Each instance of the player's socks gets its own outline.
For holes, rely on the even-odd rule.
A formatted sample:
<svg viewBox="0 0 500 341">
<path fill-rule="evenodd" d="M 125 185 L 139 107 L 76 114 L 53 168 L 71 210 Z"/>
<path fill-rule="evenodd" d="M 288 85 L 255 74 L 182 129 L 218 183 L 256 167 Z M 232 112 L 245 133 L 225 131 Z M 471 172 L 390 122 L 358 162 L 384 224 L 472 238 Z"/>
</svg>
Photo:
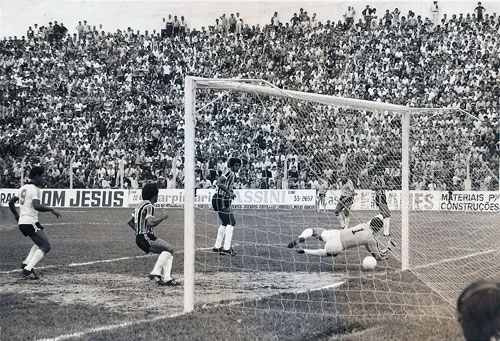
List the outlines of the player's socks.
<svg viewBox="0 0 500 341">
<path fill-rule="evenodd" d="M 150 278 L 153 277 L 157 277 L 162 275 L 162 268 L 166 260 L 170 254 L 169 252 L 163 251 L 158 257 L 157 262 L 156 262 L 154 267 L 150 274 Z"/>
<path fill-rule="evenodd" d="M 325 250 L 323 249 L 312 250 L 308 249 L 302 249 L 300 250 L 304 252 L 300 252 L 298 253 L 303 253 L 311 255 L 320 256 L 326 256 L 327 254 Z"/>
<path fill-rule="evenodd" d="M 226 226 L 222 225 L 220 225 L 218 229 L 218 231 L 214 247 L 214 249 L 221 249 L 223 241 L 225 236 L 226 230 Z"/>
<path fill-rule="evenodd" d="M 227 225 L 225 231 L 224 244 L 223 251 L 226 250 L 226 251 L 231 249 L 231 247 L 233 232 L 234 226 L 230 225 Z"/>
<path fill-rule="evenodd" d="M 40 248 L 36 244 L 32 246 L 26 258 L 23 262 L 24 265 L 25 263 L 25 267 L 29 263 L 33 256 L 36 250 Z"/>
<path fill-rule="evenodd" d="M 24 269 L 28 271 L 31 271 L 43 258 L 45 254 L 40 248 L 37 248 L 34 252 L 34 253 L 29 262 L 25 267 Z"/>
<path fill-rule="evenodd" d="M 389 236 L 390 234 L 390 218 L 384 218 L 383 221 L 384 234 L 385 236 Z"/>
<path fill-rule="evenodd" d="M 170 253 L 165 251 L 161 253 L 164 254 L 166 254 L 166 256 L 162 265 L 162 279 L 168 281 L 172 279 L 171 276 L 171 272 L 173 260 L 173 255 Z"/>
<path fill-rule="evenodd" d="M 345 223 L 344 227 L 345 229 L 349 228 L 350 217 L 346 217 L 345 219 Z"/>
<path fill-rule="evenodd" d="M 306 241 L 304 240 L 313 236 L 313 229 L 311 228 L 307 228 L 299 235 L 298 240 L 301 240 L 301 242 Z"/>
<path fill-rule="evenodd" d="M 345 219 L 343 215 L 344 214 L 341 214 L 337 216 L 337 218 L 340 224 L 341 228 L 344 228 L 342 229 L 346 228 L 345 225 Z"/>
</svg>

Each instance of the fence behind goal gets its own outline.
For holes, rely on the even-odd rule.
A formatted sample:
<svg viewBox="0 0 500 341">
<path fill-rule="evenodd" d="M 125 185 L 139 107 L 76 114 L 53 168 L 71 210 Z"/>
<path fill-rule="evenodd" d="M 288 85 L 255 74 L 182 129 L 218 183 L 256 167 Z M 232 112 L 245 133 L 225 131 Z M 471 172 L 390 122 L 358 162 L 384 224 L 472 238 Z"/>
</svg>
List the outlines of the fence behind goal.
<svg viewBox="0 0 500 341">
<path fill-rule="evenodd" d="M 434 109 L 416 108 L 279 89 L 261 81 L 207 79 L 186 77 L 185 175 L 185 311 L 196 309 L 197 295 L 214 296 L 214 302 L 251 311 L 282 311 L 305 314 L 376 319 L 412 316 L 454 318 L 454 303 L 462 288 L 473 280 L 482 277 L 493 277 L 499 270 L 500 251 L 495 242 L 500 236 L 495 224 L 500 210 L 498 191 L 498 161 L 475 133 L 484 122 L 459 109 Z M 349 221 L 350 227 L 368 221 L 380 212 L 375 202 L 374 177 L 382 178 L 390 214 L 389 227 L 391 236 L 397 243 L 387 260 L 379 261 L 374 271 L 364 271 L 361 264 L 368 251 L 363 247 L 346 250 L 336 257 L 317 257 L 300 254 L 286 245 L 308 227 L 340 229 L 340 222 L 334 211 L 339 195 L 339 177 L 347 173 L 357 190 Z M 212 250 L 220 221 L 210 205 L 197 203 L 195 193 L 210 197 L 214 188 L 199 189 L 205 177 L 213 183 L 230 156 L 240 157 L 244 161 L 238 177 L 234 211 L 237 222 L 232 243 L 238 255 L 222 256 Z M 308 248 L 323 248 L 323 242 L 316 240 L 305 243 Z M 380 244 L 388 244 L 388 238 L 379 234 Z"/>
</svg>

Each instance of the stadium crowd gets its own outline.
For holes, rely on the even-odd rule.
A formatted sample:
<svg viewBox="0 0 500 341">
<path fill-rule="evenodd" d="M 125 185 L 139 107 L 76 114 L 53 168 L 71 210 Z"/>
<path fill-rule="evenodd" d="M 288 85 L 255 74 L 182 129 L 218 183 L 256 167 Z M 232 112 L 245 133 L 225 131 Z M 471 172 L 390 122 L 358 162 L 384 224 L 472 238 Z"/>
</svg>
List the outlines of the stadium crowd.
<svg viewBox="0 0 500 341">
<path fill-rule="evenodd" d="M 340 22 L 318 22 L 315 15 L 302 9 L 290 19 L 280 18 L 276 11 L 267 26 L 247 24 L 239 15 L 222 16 L 212 27 L 188 28 L 183 18 L 170 15 L 160 30 L 151 32 L 129 29 L 112 33 L 82 21 L 71 35 L 62 23 L 31 27 L 23 38 L 10 37 L 0 42 L 1 128 L 1 187 L 18 187 L 28 165 L 39 164 L 47 168 L 47 187 L 69 187 L 71 179 L 74 188 L 110 188 L 124 185 L 134 188 L 149 180 L 159 181 L 162 187 L 183 187 L 183 154 L 184 76 L 190 75 L 214 78 L 241 78 L 262 79 L 286 89 L 426 108 L 459 108 L 463 110 L 427 112 L 412 118 L 411 149 L 411 189 L 462 190 L 469 173 L 473 189 L 498 189 L 499 151 L 498 120 L 499 112 L 500 16 L 486 14 L 446 15 L 436 23 L 412 12 L 402 16 L 396 8 L 377 18 L 376 9 L 355 23 L 349 12 Z M 280 188 L 285 178 L 290 188 L 307 188 L 320 178 L 327 179 L 334 186 L 340 172 L 348 171 L 359 188 L 369 188 L 374 169 L 383 167 L 390 188 L 400 188 L 401 142 L 401 122 L 396 114 L 287 102 L 283 99 L 258 99 L 232 92 L 199 111 L 197 124 L 196 171 L 200 187 L 211 187 L 229 155 L 244 155 L 246 161 L 237 186 L 248 188 Z M 217 95 L 207 90 L 204 94 L 207 103 Z"/>
</svg>

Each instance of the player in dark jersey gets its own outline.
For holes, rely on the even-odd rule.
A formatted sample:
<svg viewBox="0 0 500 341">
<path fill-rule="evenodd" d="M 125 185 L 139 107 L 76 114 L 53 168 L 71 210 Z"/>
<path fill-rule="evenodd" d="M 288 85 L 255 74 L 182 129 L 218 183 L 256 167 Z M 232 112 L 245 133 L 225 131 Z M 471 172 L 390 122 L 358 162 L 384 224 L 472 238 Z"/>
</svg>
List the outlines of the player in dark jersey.
<svg viewBox="0 0 500 341">
<path fill-rule="evenodd" d="M 385 192 L 386 188 L 384 177 L 382 170 L 382 168 L 378 168 L 372 182 L 372 186 L 375 191 L 375 203 L 383 217 L 383 232 L 385 236 L 390 236 L 390 219 L 391 215 L 388 206 L 386 194 Z"/>
<path fill-rule="evenodd" d="M 173 249 L 171 245 L 165 241 L 156 237 L 156 236 L 153 228 L 169 217 L 167 213 L 155 218 L 155 209 L 153 205 L 157 202 L 159 189 L 157 184 L 149 183 L 142 188 L 142 197 L 143 201 L 137 205 L 128 223 L 131 228 L 135 230 L 136 238 L 136 245 L 146 253 L 152 252 L 160 255 L 153 269 L 149 275 L 149 280 L 156 280 L 159 285 L 166 286 L 178 286 L 180 283 L 171 277 L 171 271 L 173 260 Z"/>
<path fill-rule="evenodd" d="M 43 179 L 44 167 L 33 166 L 29 174 L 30 182 L 22 186 L 17 194 L 12 197 L 9 202 L 9 208 L 13 214 L 23 235 L 31 238 L 34 244 L 31 249 L 27 257 L 21 265 L 24 277 L 29 280 L 36 280 L 40 278 L 34 273 L 34 268 L 44 257 L 50 250 L 51 246 L 43 227 L 38 220 L 38 212 L 52 212 L 58 219 L 61 216 L 59 212 L 50 207 L 41 204 L 41 191 L 39 187 L 43 184 Z M 19 201 L 19 214 L 15 206 L 16 201 Z"/>
<path fill-rule="evenodd" d="M 218 214 L 222 224 L 219 227 L 213 251 L 222 254 L 234 255 L 236 253 L 231 246 L 233 231 L 236 221 L 230 204 L 235 197 L 233 190 L 237 170 L 238 171 L 241 165 L 241 161 L 239 158 L 231 157 L 228 161 L 228 168 L 219 178 L 217 182 L 217 190 L 212 199 L 212 207 Z"/>
</svg>

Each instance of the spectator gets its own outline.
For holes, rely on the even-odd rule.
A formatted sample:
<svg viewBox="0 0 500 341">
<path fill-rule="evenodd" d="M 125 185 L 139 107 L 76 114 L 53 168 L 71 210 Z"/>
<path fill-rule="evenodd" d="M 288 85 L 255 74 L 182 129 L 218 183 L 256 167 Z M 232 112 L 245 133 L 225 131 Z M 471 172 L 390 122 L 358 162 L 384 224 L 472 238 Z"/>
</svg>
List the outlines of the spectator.
<svg viewBox="0 0 500 341">
<path fill-rule="evenodd" d="M 475 7 L 474 11 L 476 15 L 476 18 L 477 22 L 482 22 L 483 20 L 483 14 L 485 10 L 486 9 L 482 6 L 481 2 L 478 2 L 476 7 Z"/>
<path fill-rule="evenodd" d="M 497 148 L 498 104 L 492 100 L 500 94 L 495 80 L 498 64 L 496 40 L 497 21 L 485 16 L 482 26 L 462 24 L 468 19 L 442 17 L 444 23 L 437 31 L 425 24 L 412 12 L 400 25 L 394 17 L 392 27 L 378 24 L 372 32 L 363 25 L 345 32 L 342 25 L 279 26 L 275 33 L 272 25 L 246 27 L 239 39 L 230 38 L 215 29 L 188 32 L 185 39 L 165 40 L 155 35 L 132 30 L 102 35 L 94 28 L 85 44 L 80 44 L 78 37 L 62 37 L 60 43 L 49 46 L 38 39 L 0 42 L 0 59 L 4 72 L 0 75 L 2 118 L 0 140 L 5 151 L 5 173 L 15 175 L 4 180 L 17 187 L 23 170 L 14 171 L 23 156 L 36 161 L 40 158 L 40 146 L 50 145 L 52 162 L 54 171 L 46 186 L 61 186 L 68 181 L 68 164 L 73 155 L 81 164 L 79 177 L 85 187 L 100 186 L 104 174 L 116 185 L 116 160 L 123 154 L 142 181 L 155 181 L 166 168 L 181 168 L 182 159 L 177 162 L 173 151 L 182 149 L 183 129 L 177 129 L 182 119 L 183 79 L 186 74 L 230 78 L 238 77 L 263 78 L 283 88 L 413 106 L 438 107 L 458 106 L 492 124 L 467 124 L 469 116 L 459 117 L 447 113 L 439 114 L 441 124 L 436 126 L 437 118 L 415 122 L 422 134 L 412 136 L 411 168 L 424 170 L 431 162 L 438 189 L 450 175 L 442 169 L 453 169 L 462 181 L 457 181 L 458 186 L 464 186 L 467 154 L 474 155 L 470 163 L 473 188 L 495 187 L 497 180 L 488 178 L 486 167 L 495 172 L 498 168 Z M 240 146 L 249 141 L 247 148 L 251 164 L 260 159 L 269 167 L 274 156 L 278 173 L 283 172 L 283 160 L 292 148 L 304 156 L 309 169 L 296 165 L 300 172 L 298 187 L 314 174 L 337 174 L 339 165 L 323 162 L 328 157 L 311 146 L 322 146 L 345 164 L 355 168 L 356 184 L 366 182 L 368 166 L 380 156 L 375 150 L 400 148 L 400 127 L 392 123 L 398 121 L 387 114 L 336 109 L 329 116 L 315 115 L 304 118 L 283 100 L 264 101 L 264 106 L 272 108 L 264 113 L 246 99 L 233 95 L 202 111 L 197 133 L 199 144 L 208 147 L 197 151 L 197 157 L 204 157 L 207 176 L 217 170 L 208 166 L 211 159 L 222 156 L 220 145 Z M 306 140 L 296 131 L 286 130 L 299 124 L 317 128 Z M 393 164 L 387 165 L 392 178 L 391 186 L 397 186 L 401 175 L 395 173 L 400 156 L 395 156 Z M 418 175 L 410 182 L 427 189 L 428 179 Z M 32 128 L 35 123 L 41 125 L 45 134 L 35 135 Z M 385 147 L 379 136 L 386 136 L 395 143 Z M 255 171 L 247 182 L 257 187 Z M 146 129 L 151 139 L 136 137 Z M 458 146 L 451 135 L 468 142 Z M 325 60 L 324 66 L 318 67 L 313 60 Z M 301 9 L 301 16 L 307 24 L 307 12 Z M 319 104 L 314 110 L 331 111 Z M 266 122 L 262 132 L 258 131 L 259 122 Z M 414 40 L 414 31 L 419 28 L 419 40 Z M 34 62 L 27 66 L 23 64 L 26 59 Z M 218 126 L 228 128 L 220 134 Z M 197 54 L 186 53 L 194 47 Z M 335 136 L 327 142 L 323 136 Z"/>
<path fill-rule="evenodd" d="M 433 1 L 433 3 L 431 6 L 431 10 L 430 8 L 431 14 L 432 22 L 435 26 L 439 24 L 439 10 L 438 1 Z"/>
<path fill-rule="evenodd" d="M 362 12 L 363 17 L 364 17 L 366 28 L 369 29 L 371 28 L 372 16 L 373 11 L 370 7 L 370 5 L 366 5 L 366 7 Z"/>
<path fill-rule="evenodd" d="M 458 319 L 461 325 L 464 337 L 468 340 L 500 340 L 500 282 L 482 279 L 474 282 L 467 286 L 462 292 L 457 302 L 457 307 Z"/>
<path fill-rule="evenodd" d="M 348 6 L 346 11 L 343 16 L 344 16 L 345 20 L 345 28 L 346 30 L 352 27 L 354 23 L 354 16 L 356 13 L 354 7 L 350 6 Z"/>
<path fill-rule="evenodd" d="M 165 22 L 165 36 L 168 37 L 172 37 L 174 33 L 174 19 L 171 14 L 169 14 Z"/>
</svg>

